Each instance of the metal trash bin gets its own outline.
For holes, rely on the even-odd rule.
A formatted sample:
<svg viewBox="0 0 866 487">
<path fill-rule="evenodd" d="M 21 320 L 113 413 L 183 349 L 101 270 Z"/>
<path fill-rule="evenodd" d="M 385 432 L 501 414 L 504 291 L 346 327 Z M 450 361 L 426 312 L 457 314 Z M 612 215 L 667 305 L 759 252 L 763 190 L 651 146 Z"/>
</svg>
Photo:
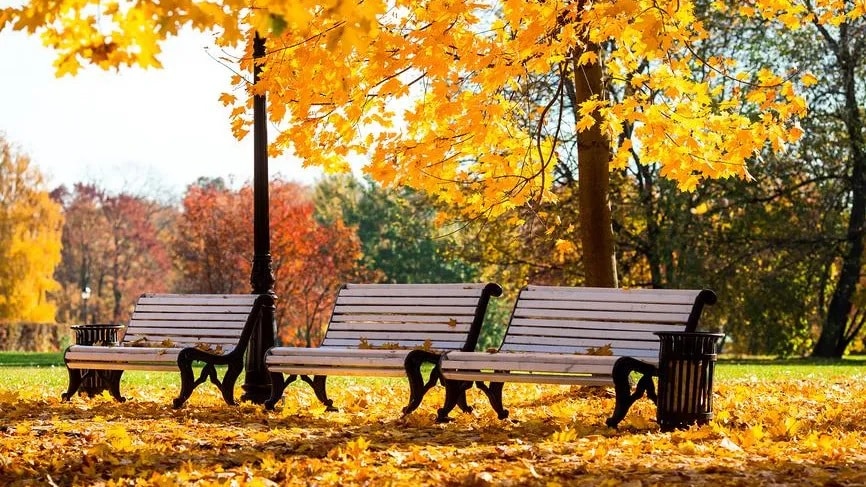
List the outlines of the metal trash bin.
<svg viewBox="0 0 866 487">
<path fill-rule="evenodd" d="M 124 327 L 122 325 L 108 324 L 86 324 L 70 326 L 75 334 L 75 345 L 87 345 L 110 346 L 118 344 L 117 332 Z M 98 394 L 108 389 L 108 384 L 104 377 L 98 373 L 98 371 L 81 370 L 83 380 L 79 389 L 79 393 L 94 395 Z"/>
<path fill-rule="evenodd" d="M 655 332 L 660 339 L 658 392 L 657 403 L 657 420 L 663 432 L 675 429 L 686 428 L 695 423 L 706 424 L 712 419 L 712 400 L 714 368 L 723 333 L 683 332 Z"/>
</svg>

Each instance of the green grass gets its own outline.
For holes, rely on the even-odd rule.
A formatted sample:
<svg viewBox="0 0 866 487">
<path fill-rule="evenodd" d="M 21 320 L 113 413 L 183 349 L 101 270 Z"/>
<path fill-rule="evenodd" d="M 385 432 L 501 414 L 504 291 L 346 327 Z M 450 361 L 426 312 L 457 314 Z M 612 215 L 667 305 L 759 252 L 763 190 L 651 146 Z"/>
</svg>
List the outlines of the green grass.
<svg viewBox="0 0 866 487">
<path fill-rule="evenodd" d="M 730 381 L 756 379 L 761 380 L 770 380 L 847 377 L 866 373 L 866 358 L 858 357 L 839 360 L 750 358 L 733 358 L 723 357 L 718 360 L 715 371 L 715 381 Z M 67 386 L 67 373 L 63 364 L 63 352 L 28 353 L 24 352 L 0 352 L 0 384 L 15 384 L 21 387 L 43 387 L 57 389 L 60 393 Z M 160 372 L 131 371 L 124 373 L 123 386 L 143 386 L 177 388 L 180 382 L 178 374 Z M 331 380 L 343 381 L 352 379 L 335 377 Z M 238 384 L 243 384 L 243 376 L 239 379 Z"/>
<path fill-rule="evenodd" d="M 838 360 L 804 358 L 786 359 L 756 358 L 720 358 L 717 363 L 715 376 L 717 380 L 732 380 L 756 378 L 763 380 L 826 377 L 826 378 L 839 376 L 848 377 L 866 373 L 866 358 L 857 357 Z"/>
<path fill-rule="evenodd" d="M 63 366 L 63 352 L 5 352 L 0 352 L 0 367 L 40 367 Z"/>
</svg>

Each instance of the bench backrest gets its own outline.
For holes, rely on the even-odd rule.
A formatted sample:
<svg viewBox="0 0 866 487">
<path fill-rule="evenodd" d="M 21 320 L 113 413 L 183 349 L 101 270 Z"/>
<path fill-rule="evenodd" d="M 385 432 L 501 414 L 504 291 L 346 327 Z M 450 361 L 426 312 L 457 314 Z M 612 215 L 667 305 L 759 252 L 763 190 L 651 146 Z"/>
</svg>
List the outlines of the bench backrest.
<svg viewBox="0 0 866 487">
<path fill-rule="evenodd" d="M 531 285 L 521 289 L 500 351 L 571 353 L 586 353 L 593 349 L 608 349 L 612 355 L 658 360 L 659 340 L 654 331 L 695 331 L 704 305 L 716 303 L 716 294 L 708 290 L 628 289 L 538 286 Z"/>
<path fill-rule="evenodd" d="M 226 354 L 238 345 L 248 321 L 257 318 L 252 314 L 259 295 L 251 294 L 226 295 L 207 294 L 144 294 L 139 297 L 121 343 L 124 346 L 156 346 L 161 344 L 166 347 L 193 347 L 201 344 L 221 347 Z"/>
<path fill-rule="evenodd" d="M 461 283 L 457 284 L 346 284 L 340 289 L 327 330 L 322 342 L 321 347 L 366 348 L 429 348 L 433 350 L 474 350 L 490 297 L 502 295 L 501 287 L 493 283 Z"/>
</svg>

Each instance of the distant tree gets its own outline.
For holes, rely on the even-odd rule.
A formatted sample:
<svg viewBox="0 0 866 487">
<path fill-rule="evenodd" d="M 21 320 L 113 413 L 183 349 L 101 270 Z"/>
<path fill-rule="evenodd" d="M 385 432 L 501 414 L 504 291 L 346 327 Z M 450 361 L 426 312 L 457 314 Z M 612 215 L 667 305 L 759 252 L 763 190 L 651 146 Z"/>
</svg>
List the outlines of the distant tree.
<svg viewBox="0 0 866 487">
<path fill-rule="evenodd" d="M 226 293 L 249 293 L 249 275 L 251 251 L 252 220 L 246 220 L 245 207 L 251 204 L 243 200 L 238 192 L 227 188 L 222 180 L 200 180 L 188 187 L 182 202 L 182 210 L 172 248 L 176 264 L 179 270 L 178 292 Z"/>
<path fill-rule="evenodd" d="M 52 277 L 56 266 L 60 262 L 62 217 L 61 208 L 50 199 L 49 193 L 43 187 L 42 175 L 31 162 L 28 156 L 19 152 L 0 133 L 0 320 L 11 321 L 54 322 L 56 307 L 48 298 L 48 294 L 58 289 L 59 285 Z"/>
<path fill-rule="evenodd" d="M 309 346 L 318 344 L 339 287 L 344 282 L 357 279 L 359 270 L 355 264 L 360 258 L 360 246 L 353 231 L 338 221 L 324 223 L 316 221 L 313 214 L 314 207 L 308 188 L 287 181 L 275 180 L 270 182 L 270 219 L 272 264 L 278 301 L 277 324 L 278 334 L 282 343 Z M 200 181 L 188 189 L 183 201 L 184 208 L 175 245 L 175 256 L 182 275 L 181 283 L 185 292 L 241 293 L 250 291 L 249 282 L 252 252 L 253 195 L 251 185 L 246 185 L 239 190 L 231 190 L 219 181 Z"/>
<path fill-rule="evenodd" d="M 459 226 L 442 224 L 439 218 L 446 207 L 436 205 L 432 199 L 411 189 L 386 189 L 371 180 L 361 182 L 349 175 L 322 180 L 317 186 L 316 198 L 318 218 L 328 221 L 344 221 L 346 225 L 355 227 L 363 249 L 363 267 L 380 274 L 378 280 L 385 282 L 406 283 L 464 282 L 478 278 L 478 267 L 462 256 L 459 247 Z"/>
<path fill-rule="evenodd" d="M 58 298 L 61 312 L 58 317 L 63 321 L 108 322 L 121 323 L 127 320 L 133 303 L 142 292 L 166 292 L 174 286 L 174 278 L 166 242 L 163 236 L 166 215 L 170 215 L 174 210 L 143 197 L 126 194 L 112 195 L 93 184 L 76 183 L 71 192 L 64 187 L 57 188 L 51 195 L 62 203 L 67 218 L 63 236 L 63 263 L 55 274 L 64 287 Z M 89 287 L 90 295 L 85 306 L 80 293 Z"/>
</svg>

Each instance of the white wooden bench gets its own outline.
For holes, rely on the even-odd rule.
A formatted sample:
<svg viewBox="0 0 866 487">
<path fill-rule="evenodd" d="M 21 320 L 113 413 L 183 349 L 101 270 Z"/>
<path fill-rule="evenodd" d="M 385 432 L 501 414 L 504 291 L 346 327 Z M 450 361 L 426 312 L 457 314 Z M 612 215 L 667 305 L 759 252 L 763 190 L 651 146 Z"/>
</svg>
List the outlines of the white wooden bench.
<svg viewBox="0 0 866 487">
<path fill-rule="evenodd" d="M 418 406 L 428 390 L 434 386 L 439 378 L 435 367 L 426 384 L 421 374 L 421 367 L 424 362 L 436 364 L 442 351 L 475 349 L 490 297 L 502 295 L 501 287 L 495 283 L 460 284 L 346 284 L 340 290 L 323 340 L 319 348 L 275 347 L 266 352 L 265 362 L 271 376 L 272 395 L 264 405 L 272 410 L 288 385 L 299 377 L 313 388 L 318 399 L 330 410 L 336 410 L 326 391 L 326 376 L 407 377 L 410 385 L 410 402 L 403 411 L 406 415 Z M 407 365 L 407 358 L 411 355 L 413 363 Z"/>
<path fill-rule="evenodd" d="M 531 285 L 521 290 L 500 348 L 493 353 L 457 351 L 444 354 L 439 365 L 446 391 L 445 403 L 438 413 L 437 421 L 445 422 L 454 406 L 464 400 L 465 392 L 473 383 L 487 395 L 491 405 L 501 420 L 509 416 L 502 403 L 502 390 L 504 382 L 545 383 L 571 385 L 613 385 L 613 365 L 624 356 L 634 363 L 647 364 L 647 368 L 640 370 L 646 377 L 639 382 L 639 390 L 651 386 L 659 353 L 659 338 L 653 333 L 661 331 L 695 331 L 704 306 L 716 303 L 716 294 L 709 290 L 622 289 L 536 286 Z M 617 387 L 617 424 L 633 401 L 626 376 L 625 389 Z"/>
<path fill-rule="evenodd" d="M 243 369 L 243 359 L 253 328 L 260 325 L 261 308 L 266 305 L 273 306 L 273 298 L 267 295 L 167 294 L 144 294 L 138 299 L 124 335 L 117 345 L 73 345 L 67 348 L 64 358 L 69 375 L 69 389 L 61 396 L 64 401 L 69 400 L 78 389 L 84 378 L 91 374 L 100 374 L 107 383 L 110 394 L 119 402 L 126 401 L 120 392 L 120 380 L 124 370 L 139 370 L 181 372 L 181 391 L 172 403 L 175 408 L 181 407 L 195 388 L 209 378 L 219 388 L 227 404 L 234 404 L 233 391 L 236 380 Z M 199 378 L 195 380 L 192 365 L 195 360 L 205 363 Z M 228 365 L 222 381 L 217 376 L 216 365 Z"/>
</svg>

